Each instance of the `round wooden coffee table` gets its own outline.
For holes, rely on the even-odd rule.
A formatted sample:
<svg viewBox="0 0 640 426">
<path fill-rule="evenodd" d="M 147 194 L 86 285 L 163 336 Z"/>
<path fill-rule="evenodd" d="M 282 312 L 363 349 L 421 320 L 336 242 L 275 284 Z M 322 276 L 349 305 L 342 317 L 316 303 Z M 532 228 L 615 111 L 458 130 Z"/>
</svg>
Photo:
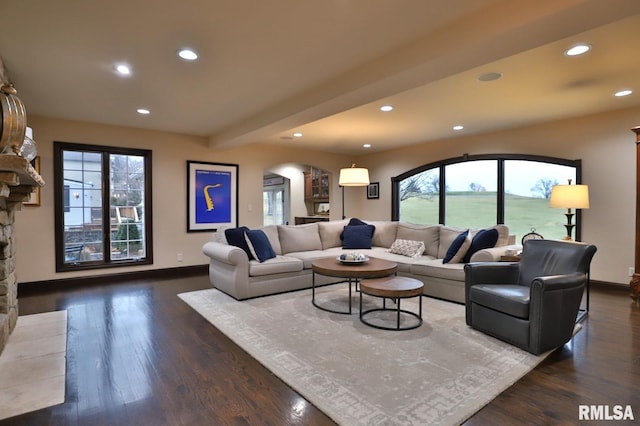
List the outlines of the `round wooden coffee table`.
<svg viewBox="0 0 640 426">
<path fill-rule="evenodd" d="M 315 307 L 329 312 L 343 314 L 352 314 L 352 306 L 351 302 L 352 290 L 352 284 L 357 285 L 360 279 L 385 277 L 396 273 L 397 267 L 397 263 L 381 259 L 371 258 L 367 261 L 362 263 L 344 263 L 332 257 L 333 258 L 323 258 L 312 261 L 312 268 L 313 273 L 312 282 L 312 303 Z M 343 278 L 343 282 L 347 282 L 349 286 L 349 307 L 348 312 L 334 310 L 317 304 L 315 300 L 315 274 L 339 278 Z"/>
<path fill-rule="evenodd" d="M 393 276 L 389 277 L 374 279 L 368 279 L 360 281 L 360 321 L 369 326 L 381 329 L 390 330 L 410 330 L 418 327 L 423 324 L 422 315 L 422 297 L 424 284 L 419 280 L 413 278 Z M 386 312 L 391 311 L 396 314 L 396 327 L 391 327 L 374 324 L 365 319 L 365 315 L 374 312 Z M 362 306 L 362 300 L 363 294 L 383 298 L 383 307 L 363 311 Z M 401 309 L 401 299 L 410 298 L 413 297 L 419 297 L 419 314 L 410 311 Z M 416 323 L 405 327 L 400 327 L 401 313 L 407 315 L 411 316 L 417 319 Z M 386 308 L 386 298 L 395 300 L 396 308 Z"/>
</svg>

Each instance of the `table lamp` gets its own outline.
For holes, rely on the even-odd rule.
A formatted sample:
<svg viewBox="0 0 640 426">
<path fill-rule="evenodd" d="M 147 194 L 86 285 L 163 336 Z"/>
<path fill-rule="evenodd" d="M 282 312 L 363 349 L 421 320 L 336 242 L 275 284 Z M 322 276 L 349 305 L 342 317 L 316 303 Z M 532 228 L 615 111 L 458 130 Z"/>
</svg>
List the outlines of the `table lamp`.
<svg viewBox="0 0 640 426">
<path fill-rule="evenodd" d="M 572 222 L 573 212 L 572 214 L 572 209 L 585 209 L 589 208 L 589 194 L 587 185 L 571 185 L 571 179 L 569 179 L 569 185 L 557 185 L 553 186 L 549 205 L 552 208 L 566 208 L 568 212 L 564 215 L 567 217 L 567 223 L 565 227 L 567 230 L 567 235 L 562 239 L 572 241 L 572 230 L 575 226 Z"/>
</svg>

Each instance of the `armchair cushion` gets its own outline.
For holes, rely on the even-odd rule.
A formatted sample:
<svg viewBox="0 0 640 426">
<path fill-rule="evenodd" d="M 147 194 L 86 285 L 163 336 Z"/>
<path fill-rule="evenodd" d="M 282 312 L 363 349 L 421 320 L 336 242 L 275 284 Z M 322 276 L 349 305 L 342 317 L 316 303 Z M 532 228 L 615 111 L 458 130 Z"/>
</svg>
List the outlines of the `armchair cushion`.
<svg viewBox="0 0 640 426">
<path fill-rule="evenodd" d="M 530 288 L 525 286 L 517 285 L 475 285 L 470 288 L 470 302 L 520 318 L 525 319 L 529 319 Z"/>
</svg>

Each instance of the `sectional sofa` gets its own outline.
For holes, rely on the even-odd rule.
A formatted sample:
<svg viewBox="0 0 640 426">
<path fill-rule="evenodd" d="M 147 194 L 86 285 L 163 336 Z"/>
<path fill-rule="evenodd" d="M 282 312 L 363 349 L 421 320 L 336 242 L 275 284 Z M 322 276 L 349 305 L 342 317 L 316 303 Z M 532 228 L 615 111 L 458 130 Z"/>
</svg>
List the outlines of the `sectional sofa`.
<svg viewBox="0 0 640 426">
<path fill-rule="evenodd" d="M 470 230 L 438 225 L 418 225 L 394 221 L 363 221 L 374 228 L 370 240 L 371 248 L 343 248 L 353 244 L 351 237 L 355 228 L 346 228 L 354 219 L 297 225 L 266 226 L 257 229 L 275 256 L 263 261 L 250 259 L 252 251 L 228 243 L 226 238 L 231 230 L 217 231 L 212 241 L 206 243 L 201 250 L 210 258 L 209 275 L 211 285 L 239 300 L 312 287 L 312 260 L 324 257 L 338 257 L 342 254 L 355 252 L 396 262 L 398 275 L 416 278 L 424 283 L 424 294 L 464 304 L 464 262 L 498 261 L 509 250 L 518 250 L 522 247 L 514 244 L 515 236 L 510 236 L 506 225 L 496 225 L 491 232 L 498 235 L 495 246 L 478 250 L 469 251 L 479 230 Z M 316 274 L 316 285 L 336 282 L 336 278 L 326 277 Z M 454 256 L 447 264 L 442 261 L 453 252 Z M 456 252 L 452 247 L 460 245 Z M 411 247 L 420 249 L 413 252 Z"/>
</svg>

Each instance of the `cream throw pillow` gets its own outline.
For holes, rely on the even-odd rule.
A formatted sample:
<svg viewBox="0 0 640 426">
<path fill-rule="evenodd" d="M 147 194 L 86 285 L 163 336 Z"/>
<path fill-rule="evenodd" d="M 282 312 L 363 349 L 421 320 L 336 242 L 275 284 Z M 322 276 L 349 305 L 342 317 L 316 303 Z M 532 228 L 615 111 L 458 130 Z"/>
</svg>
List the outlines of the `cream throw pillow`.
<svg viewBox="0 0 640 426">
<path fill-rule="evenodd" d="M 409 257 L 418 257 L 422 255 L 425 250 L 425 246 L 423 241 L 419 241 L 400 239 L 396 239 L 392 244 L 389 250 L 390 254 L 391 253 L 397 254 Z"/>
</svg>

